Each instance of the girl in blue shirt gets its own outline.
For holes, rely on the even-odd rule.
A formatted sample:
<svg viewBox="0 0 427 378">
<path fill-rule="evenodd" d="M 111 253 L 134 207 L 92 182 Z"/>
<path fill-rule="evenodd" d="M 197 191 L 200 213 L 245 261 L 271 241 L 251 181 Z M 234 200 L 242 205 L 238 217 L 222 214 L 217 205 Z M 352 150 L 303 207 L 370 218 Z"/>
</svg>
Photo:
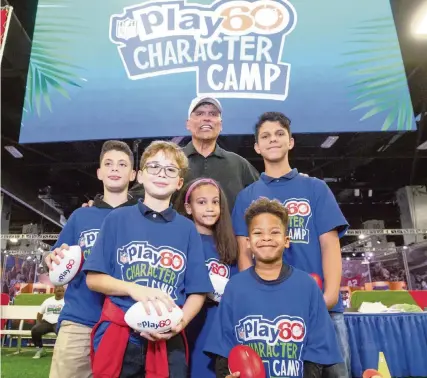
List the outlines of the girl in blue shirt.
<svg viewBox="0 0 427 378">
<path fill-rule="evenodd" d="M 238 272 L 236 264 L 237 254 L 237 242 L 232 227 L 231 219 L 226 197 L 223 191 L 215 180 L 207 178 L 199 178 L 188 183 L 181 193 L 175 204 L 177 211 L 193 220 L 202 238 L 206 265 L 209 271 L 210 276 L 218 275 L 228 279 L 233 275 Z M 190 350 L 190 377 L 215 378 L 215 361 L 202 352 L 217 309 L 218 303 L 208 299 L 203 308 L 187 327 L 186 332 Z"/>
</svg>

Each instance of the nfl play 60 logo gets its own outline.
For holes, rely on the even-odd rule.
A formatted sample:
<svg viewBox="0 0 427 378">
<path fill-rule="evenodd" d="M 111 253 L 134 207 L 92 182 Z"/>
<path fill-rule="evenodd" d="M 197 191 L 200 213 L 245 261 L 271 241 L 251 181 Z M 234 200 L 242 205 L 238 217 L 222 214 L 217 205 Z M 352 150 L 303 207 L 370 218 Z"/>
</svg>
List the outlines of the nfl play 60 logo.
<svg viewBox="0 0 427 378">
<path fill-rule="evenodd" d="M 271 321 L 261 315 L 257 315 L 253 316 L 248 316 L 241 320 L 239 322 L 236 327 L 237 340 L 242 343 L 256 341 L 262 341 L 270 345 L 275 345 L 280 341 L 285 343 L 290 342 L 303 342 L 306 332 L 306 328 L 304 320 L 299 317 L 292 317 L 284 315 L 278 317 Z"/>
<path fill-rule="evenodd" d="M 73 267 L 75 263 L 75 260 L 71 259 L 70 259 L 68 263 L 66 264 L 66 268 L 59 276 L 59 282 L 63 282 L 64 279 L 70 274 L 71 270 Z"/>
<path fill-rule="evenodd" d="M 169 268 L 176 272 L 181 272 L 185 268 L 186 262 L 186 256 L 180 251 L 176 250 L 171 247 L 156 247 L 151 245 L 147 242 L 143 241 L 144 242 L 132 242 L 118 250 L 119 256 L 118 262 L 120 265 L 127 264 L 131 264 L 144 262 L 147 263 L 153 267 Z"/>
<path fill-rule="evenodd" d="M 158 330 L 156 329 L 167 327 L 171 325 L 171 321 L 170 319 L 167 319 L 163 320 L 158 321 L 160 322 L 144 321 L 137 323 L 138 326 L 142 328 L 151 328 L 155 330 Z"/>
<path fill-rule="evenodd" d="M 95 243 L 100 230 L 98 229 L 90 229 L 92 230 L 87 230 L 82 232 L 79 239 L 79 244 L 82 249 L 90 248 L 94 246 Z"/>
<path fill-rule="evenodd" d="M 228 265 L 222 263 L 217 259 L 213 258 L 206 260 L 206 265 L 208 269 L 209 274 L 219 275 L 220 276 L 226 278 L 230 278 L 230 269 Z"/>
<path fill-rule="evenodd" d="M 307 200 L 303 199 L 293 199 L 286 201 L 285 206 L 287 208 L 289 216 L 300 216 L 305 217 L 311 214 L 311 209 L 310 204 Z"/>
</svg>

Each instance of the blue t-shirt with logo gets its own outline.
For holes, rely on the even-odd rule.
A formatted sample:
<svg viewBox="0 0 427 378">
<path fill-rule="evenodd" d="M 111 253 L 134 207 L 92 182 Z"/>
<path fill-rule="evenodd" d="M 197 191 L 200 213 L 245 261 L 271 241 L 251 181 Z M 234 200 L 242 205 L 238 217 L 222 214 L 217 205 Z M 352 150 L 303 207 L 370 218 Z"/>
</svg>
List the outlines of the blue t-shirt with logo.
<svg viewBox="0 0 427 378">
<path fill-rule="evenodd" d="M 59 247 L 64 243 L 70 246 L 75 245 L 80 245 L 85 261 L 91 253 L 101 226 L 106 216 L 114 209 L 98 198 L 93 207 L 79 208 L 72 213 L 60 234 L 58 239 L 53 248 Z M 60 315 L 58 323 L 59 328 L 62 321 L 66 320 L 91 327 L 93 327 L 99 320 L 104 299 L 102 294 L 89 290 L 86 284 L 86 276 L 81 270 L 68 285 L 64 296 L 65 304 Z M 133 201 L 129 201 L 125 205 Z"/>
<path fill-rule="evenodd" d="M 202 352 L 209 334 L 218 307 L 217 303 L 207 299 L 204 306 L 198 314 L 189 324 L 186 329 L 186 334 L 190 350 L 190 377 L 215 378 L 215 361 L 209 356 Z M 201 235 L 206 266 L 207 266 L 210 275 L 219 275 L 229 279 L 238 272 L 236 264 L 230 265 L 220 262 L 220 258 L 216 248 L 213 236 L 209 235 Z"/>
<path fill-rule="evenodd" d="M 183 306 L 188 295 L 196 293 L 208 293 L 213 290 L 205 264 L 201 239 L 193 222 L 177 213 L 171 207 L 160 213 L 150 209 L 139 201 L 137 205 L 116 210 L 106 217 L 93 250 L 83 267 L 86 272 L 91 271 L 107 274 L 117 279 L 159 289 L 169 294 L 178 306 Z M 132 298 L 124 296 L 110 296 L 111 301 L 125 312 L 136 302 Z M 104 322 L 98 329 L 94 339 L 96 348 L 108 324 Z M 130 340 L 135 343 L 139 344 L 143 341 L 139 334 L 133 333 Z"/>
<path fill-rule="evenodd" d="M 267 378 L 292 377 L 303 377 L 303 360 L 319 364 L 330 365 L 343 362 L 339 349 L 335 331 L 320 290 L 313 279 L 306 273 L 290 266 L 287 274 L 274 281 L 264 281 L 256 273 L 253 266 L 233 277 L 227 285 L 204 349 L 206 353 L 217 355 L 227 358 L 232 348 L 237 345 L 246 345 L 254 349 L 263 361 Z"/>
<path fill-rule="evenodd" d="M 291 241 L 290 248 L 284 252 L 284 261 L 293 266 L 310 274 L 316 273 L 324 280 L 323 274 L 321 248 L 319 236 L 336 229 L 341 238 L 349 226 L 339 207 L 333 194 L 325 182 L 316 178 L 299 175 L 297 170 L 293 169 L 289 174 L 276 179 L 262 174 L 259 180 L 249 186 L 238 194 L 232 216 L 234 231 L 237 236 L 247 236 L 248 232 L 244 217 L 245 211 L 253 201 L 261 197 L 278 200 L 287 207 L 289 215 L 289 225 L 288 230 Z M 343 312 L 344 308 L 340 294 L 338 303 L 330 312 Z"/>
</svg>

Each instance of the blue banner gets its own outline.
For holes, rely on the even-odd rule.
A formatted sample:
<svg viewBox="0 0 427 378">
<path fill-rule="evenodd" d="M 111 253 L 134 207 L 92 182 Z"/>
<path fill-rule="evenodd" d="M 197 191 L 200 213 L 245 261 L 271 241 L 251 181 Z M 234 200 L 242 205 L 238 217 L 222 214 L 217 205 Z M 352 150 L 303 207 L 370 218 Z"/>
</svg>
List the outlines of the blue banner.
<svg viewBox="0 0 427 378">
<path fill-rule="evenodd" d="M 415 125 L 410 97 L 389 0 L 361 0 L 349 3 L 338 0 L 315 1 L 299 0 L 225 0 L 217 1 L 197 0 L 143 1 L 139 3 L 131 0 L 40 0 L 37 16 L 29 70 L 20 139 L 20 143 L 120 138 L 184 136 L 189 103 L 195 96 L 206 95 L 218 97 L 223 105 L 224 134 L 250 134 L 257 117 L 265 111 L 282 111 L 291 118 L 294 132 L 345 132 L 415 130 Z"/>
</svg>

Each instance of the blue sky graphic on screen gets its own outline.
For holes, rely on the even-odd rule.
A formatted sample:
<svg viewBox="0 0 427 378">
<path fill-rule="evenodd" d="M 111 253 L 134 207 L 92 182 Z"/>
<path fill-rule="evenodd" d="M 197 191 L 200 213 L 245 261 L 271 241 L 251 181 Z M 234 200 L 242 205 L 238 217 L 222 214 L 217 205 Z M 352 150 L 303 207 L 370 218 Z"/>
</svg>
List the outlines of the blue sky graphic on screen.
<svg viewBox="0 0 427 378">
<path fill-rule="evenodd" d="M 326 132 L 415 130 L 415 124 L 400 49 L 388 0 L 361 0 L 349 3 L 340 0 L 312 1 L 303 0 L 153 1 L 117 0 L 39 0 L 21 129 L 20 143 L 119 138 L 158 137 L 186 135 L 185 123 L 190 100 L 199 94 L 219 97 L 223 104 L 224 134 L 249 134 L 258 116 L 265 111 L 282 111 L 292 119 L 294 132 Z"/>
</svg>

